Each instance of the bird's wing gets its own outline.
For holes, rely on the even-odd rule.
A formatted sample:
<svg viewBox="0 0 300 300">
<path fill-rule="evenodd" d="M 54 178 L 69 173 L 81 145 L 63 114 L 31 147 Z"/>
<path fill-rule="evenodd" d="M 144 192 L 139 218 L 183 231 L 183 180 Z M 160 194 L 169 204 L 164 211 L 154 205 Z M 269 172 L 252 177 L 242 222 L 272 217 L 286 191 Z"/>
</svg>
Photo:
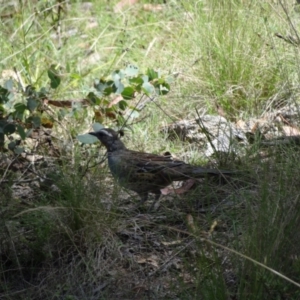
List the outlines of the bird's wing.
<svg viewBox="0 0 300 300">
<path fill-rule="evenodd" d="M 127 157 L 131 157 L 131 165 L 134 165 L 138 173 L 139 172 L 145 172 L 154 173 L 159 172 L 165 169 L 175 168 L 185 164 L 184 162 L 176 160 L 173 159 L 171 155 L 160 155 L 148 153 L 139 152 L 135 151 L 131 151 L 127 153 Z M 126 159 L 125 156 L 124 159 Z"/>
</svg>

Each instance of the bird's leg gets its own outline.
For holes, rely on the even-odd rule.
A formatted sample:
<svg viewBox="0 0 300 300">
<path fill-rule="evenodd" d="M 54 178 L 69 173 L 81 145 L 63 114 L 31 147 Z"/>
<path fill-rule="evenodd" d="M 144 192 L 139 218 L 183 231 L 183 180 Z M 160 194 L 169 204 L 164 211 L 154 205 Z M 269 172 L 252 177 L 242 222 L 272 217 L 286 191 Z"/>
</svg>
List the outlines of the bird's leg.
<svg viewBox="0 0 300 300">
<path fill-rule="evenodd" d="M 144 204 L 147 200 L 148 198 L 148 193 L 147 192 L 145 193 L 140 193 L 139 195 L 141 199 L 140 201 L 140 205 Z"/>
<path fill-rule="evenodd" d="M 145 193 L 138 193 L 138 194 L 140 197 L 140 202 L 134 206 L 136 210 L 137 209 L 140 209 L 147 200 L 148 198 L 148 194 L 147 192 Z"/>
<path fill-rule="evenodd" d="M 159 199 L 161 195 L 161 193 L 157 193 L 156 195 L 155 193 L 155 198 L 152 204 L 148 210 L 148 211 L 152 211 L 153 209 L 154 207 L 155 209 L 155 205 Z"/>
</svg>

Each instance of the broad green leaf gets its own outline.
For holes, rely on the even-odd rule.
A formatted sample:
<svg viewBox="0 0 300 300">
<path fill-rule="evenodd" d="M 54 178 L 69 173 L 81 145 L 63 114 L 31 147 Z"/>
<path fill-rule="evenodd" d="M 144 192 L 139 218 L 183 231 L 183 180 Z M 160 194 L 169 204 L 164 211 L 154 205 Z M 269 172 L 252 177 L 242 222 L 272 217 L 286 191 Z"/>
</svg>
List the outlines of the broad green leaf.
<svg viewBox="0 0 300 300">
<path fill-rule="evenodd" d="M 118 103 L 118 104 L 121 110 L 125 110 L 128 105 L 126 101 L 122 100 Z"/>
<path fill-rule="evenodd" d="M 43 87 L 39 90 L 38 95 L 39 99 L 43 98 L 47 98 L 48 90 L 44 87 Z"/>
<path fill-rule="evenodd" d="M 145 75 L 142 75 L 141 77 L 143 81 L 143 83 L 145 83 L 149 82 L 149 76 Z"/>
<path fill-rule="evenodd" d="M 3 132 L 6 136 L 7 135 L 11 134 L 15 132 L 16 128 L 14 124 L 7 124 L 5 127 L 4 125 Z"/>
<path fill-rule="evenodd" d="M 117 88 L 115 92 L 117 94 L 121 94 L 124 90 L 124 85 L 121 81 L 117 81 L 117 79 L 114 83 L 115 87 Z"/>
<path fill-rule="evenodd" d="M 1 85 L 0 88 L 0 103 L 5 103 L 9 101 L 9 96 L 10 92 L 5 88 L 4 89 Z"/>
<path fill-rule="evenodd" d="M 96 122 L 96 123 L 93 124 L 92 127 L 95 132 L 100 130 L 105 127 L 101 124 Z"/>
<path fill-rule="evenodd" d="M 170 88 L 169 84 L 165 82 L 164 82 L 161 84 L 155 85 L 156 91 L 157 94 L 161 95 L 165 95 L 169 92 Z"/>
<path fill-rule="evenodd" d="M 118 70 L 114 71 L 111 75 L 111 76 L 113 79 L 114 80 L 121 80 L 125 78 L 125 75 L 123 70 Z"/>
<path fill-rule="evenodd" d="M 149 76 L 149 81 L 151 81 L 158 78 L 159 76 L 158 72 L 157 72 L 152 69 L 148 69 L 147 72 L 148 78 Z"/>
<path fill-rule="evenodd" d="M 16 142 L 14 141 L 13 141 L 9 143 L 7 147 L 8 147 L 9 150 L 13 151 L 14 150 L 16 146 Z"/>
<path fill-rule="evenodd" d="M 39 116 L 33 116 L 32 119 L 32 123 L 35 128 L 37 128 L 41 126 L 41 120 Z"/>
<path fill-rule="evenodd" d="M 9 91 L 12 91 L 13 89 L 13 81 L 14 80 L 10 79 L 8 80 L 4 83 L 4 87 Z"/>
<path fill-rule="evenodd" d="M 107 82 L 104 78 L 100 78 L 100 80 L 98 79 L 95 80 L 94 84 L 94 88 L 98 91 L 102 93 L 103 91 L 107 86 Z"/>
<path fill-rule="evenodd" d="M 126 86 L 121 94 L 122 96 L 125 100 L 130 100 L 134 98 L 135 98 L 135 91 L 132 87 L 128 86 L 127 88 Z"/>
<path fill-rule="evenodd" d="M 112 86 L 110 86 L 106 87 L 103 91 L 103 95 L 105 96 L 108 96 L 114 92 L 114 90 Z"/>
<path fill-rule="evenodd" d="M 14 151 L 16 154 L 20 154 L 23 153 L 24 149 L 23 147 L 16 146 L 14 150 Z"/>
<path fill-rule="evenodd" d="M 33 98 L 31 98 L 31 97 L 27 99 L 27 108 L 28 108 L 30 112 L 32 112 L 37 108 L 38 104 L 37 100 Z"/>
<path fill-rule="evenodd" d="M 129 83 L 133 84 L 134 85 L 142 85 L 144 81 L 143 78 L 142 78 L 138 76 L 139 77 L 136 77 L 129 79 Z M 148 78 L 147 76 L 147 80 L 148 82 Z"/>
<path fill-rule="evenodd" d="M 88 92 L 90 93 L 87 95 L 87 97 L 93 104 L 98 105 L 101 103 L 101 102 L 100 98 L 95 95 L 96 94 L 92 92 Z"/>
<path fill-rule="evenodd" d="M 18 103 L 14 105 L 14 109 L 20 113 L 22 113 L 28 108 L 22 103 Z"/>
<path fill-rule="evenodd" d="M 2 132 L 0 132 L 0 145 L 3 145 L 4 143 L 4 133 Z"/>
<path fill-rule="evenodd" d="M 86 144 L 92 144 L 96 142 L 97 141 L 98 141 L 97 137 L 94 136 L 87 133 L 87 134 L 78 135 L 77 138 L 81 143 Z"/>
<path fill-rule="evenodd" d="M 112 78 L 114 82 L 116 81 L 120 81 L 121 79 L 121 77 L 119 73 L 115 72 L 112 74 Z"/>
<path fill-rule="evenodd" d="M 2 129 L 1 133 L 2 131 L 3 133 L 3 128 L 8 124 L 9 124 L 6 120 L 2 119 L 1 121 L 0 119 L 0 131 Z"/>
<path fill-rule="evenodd" d="M 23 120 L 24 114 L 24 113 L 27 109 L 26 105 L 22 103 L 18 103 L 14 105 L 14 107 L 15 111 L 14 111 L 13 115 L 15 119 Z"/>
<path fill-rule="evenodd" d="M 22 140 L 25 140 L 26 136 L 26 134 L 24 128 L 20 125 L 18 123 L 17 128 L 17 130 Z"/>
<path fill-rule="evenodd" d="M 152 84 L 148 82 L 144 82 L 142 86 L 143 90 L 144 90 L 145 94 L 149 96 L 155 91 L 153 86 Z"/>
<path fill-rule="evenodd" d="M 138 67 L 137 67 L 133 65 L 128 65 L 124 71 L 125 75 L 131 77 L 138 75 L 139 70 Z"/>
</svg>

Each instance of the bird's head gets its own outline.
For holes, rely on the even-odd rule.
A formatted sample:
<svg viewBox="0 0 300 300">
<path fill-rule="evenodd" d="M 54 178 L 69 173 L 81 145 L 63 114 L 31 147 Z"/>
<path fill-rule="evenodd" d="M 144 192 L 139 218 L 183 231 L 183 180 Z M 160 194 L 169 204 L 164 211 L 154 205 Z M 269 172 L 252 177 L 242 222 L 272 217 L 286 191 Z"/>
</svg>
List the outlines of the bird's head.
<svg viewBox="0 0 300 300">
<path fill-rule="evenodd" d="M 103 128 L 95 132 L 89 132 L 90 135 L 96 136 L 107 149 L 109 151 L 114 151 L 126 148 L 122 141 L 119 138 L 119 133 L 112 129 L 108 128 Z"/>
</svg>

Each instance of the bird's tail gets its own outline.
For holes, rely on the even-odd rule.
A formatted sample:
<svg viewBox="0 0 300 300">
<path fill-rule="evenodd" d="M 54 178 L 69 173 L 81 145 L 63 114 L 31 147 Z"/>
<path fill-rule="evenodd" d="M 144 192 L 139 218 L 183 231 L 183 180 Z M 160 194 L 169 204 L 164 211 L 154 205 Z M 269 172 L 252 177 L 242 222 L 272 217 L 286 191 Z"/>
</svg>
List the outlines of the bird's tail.
<svg viewBox="0 0 300 300">
<path fill-rule="evenodd" d="M 208 175 L 217 176 L 228 175 L 232 175 L 237 173 L 237 171 L 224 170 L 218 169 L 208 169 L 200 167 L 196 168 L 193 168 L 192 173 L 191 171 L 191 176 L 200 177 L 204 177 Z"/>
</svg>

